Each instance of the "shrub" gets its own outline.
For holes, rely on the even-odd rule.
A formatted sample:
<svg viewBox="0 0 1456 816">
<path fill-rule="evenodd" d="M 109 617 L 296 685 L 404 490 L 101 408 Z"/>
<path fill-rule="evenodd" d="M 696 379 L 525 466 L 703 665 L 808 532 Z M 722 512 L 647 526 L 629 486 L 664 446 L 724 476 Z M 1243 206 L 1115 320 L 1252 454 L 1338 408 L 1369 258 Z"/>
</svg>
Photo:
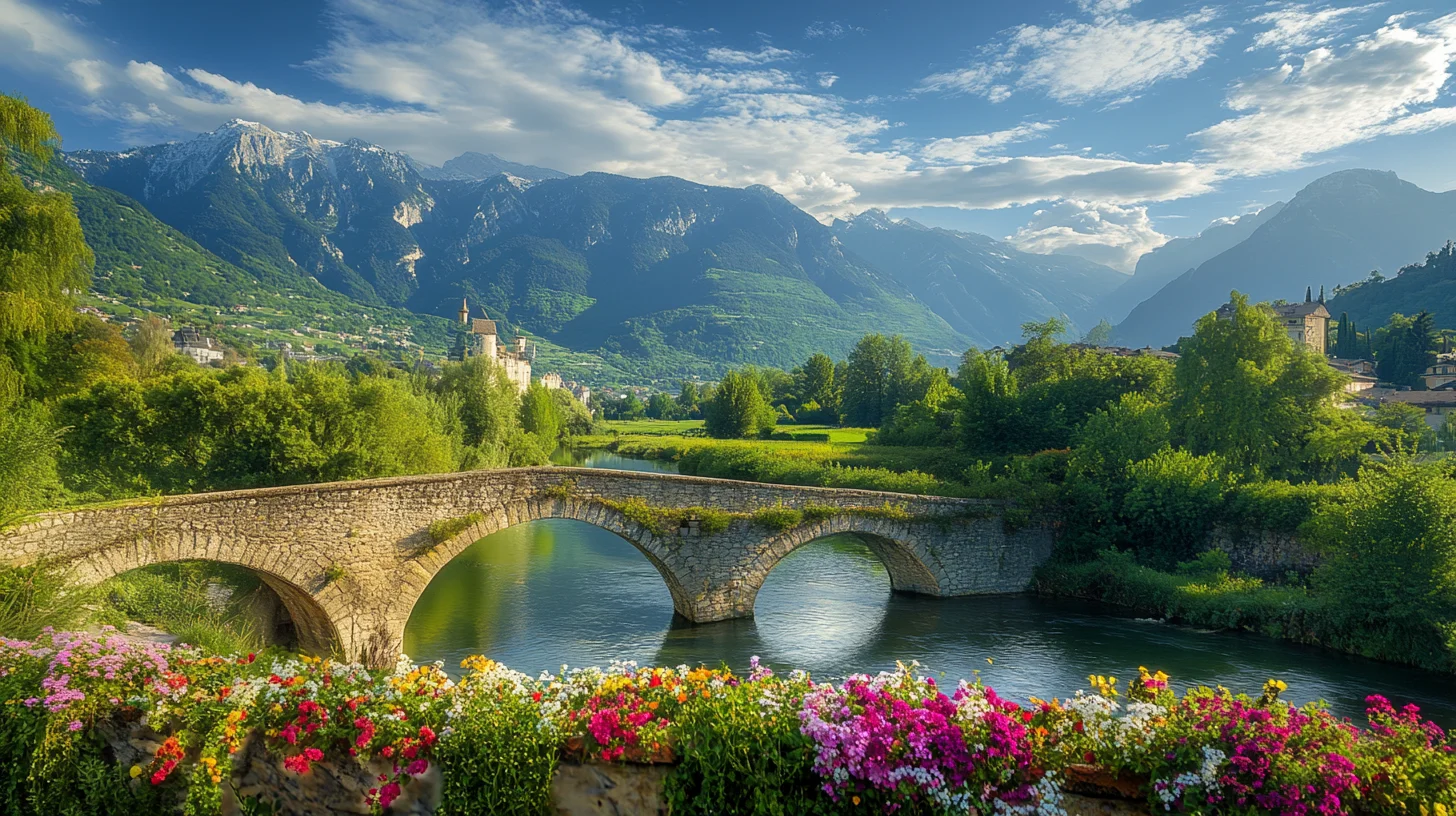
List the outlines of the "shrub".
<svg viewBox="0 0 1456 816">
<path fill-rule="evenodd" d="M 805 517 L 803 512 L 789 507 L 778 506 L 758 509 L 752 513 L 750 517 L 753 524 L 771 530 L 781 532 L 797 526 L 803 522 Z"/>
<path fill-rule="evenodd" d="M 1407 659 L 1427 667 L 1448 671 L 1456 669 L 1456 516 L 1456 484 L 1441 467 L 1419 467 L 1404 459 L 1386 465 L 1363 468 L 1360 479 L 1349 486 L 1347 500 L 1330 506 L 1315 522 L 1316 537 L 1327 554 L 1325 565 L 1315 574 L 1316 584 L 1328 600 L 1335 619 L 1330 641 L 1340 647 L 1380 659 Z"/>
<path fill-rule="evenodd" d="M 445 542 L 473 526 L 483 519 L 483 514 L 476 512 L 465 516 L 434 521 L 428 526 L 428 534 L 431 541 L 437 545 Z"/>
</svg>

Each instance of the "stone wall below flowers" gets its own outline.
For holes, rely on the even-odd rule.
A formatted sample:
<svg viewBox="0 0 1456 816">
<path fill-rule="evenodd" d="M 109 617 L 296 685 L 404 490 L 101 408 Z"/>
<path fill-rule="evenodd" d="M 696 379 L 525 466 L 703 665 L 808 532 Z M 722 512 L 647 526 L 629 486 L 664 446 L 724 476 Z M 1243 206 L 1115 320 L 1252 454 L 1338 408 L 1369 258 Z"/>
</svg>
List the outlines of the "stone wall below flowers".
<svg viewBox="0 0 1456 816">
<path fill-rule="evenodd" d="M 378 775 L 390 769 L 388 761 L 377 759 L 366 765 L 345 765 L 331 761 L 314 762 L 307 774 L 298 774 L 284 768 L 279 759 L 266 751 L 263 741 L 250 734 L 236 758 L 230 784 L 223 786 L 222 816 L 242 816 L 245 812 L 240 799 L 254 799 L 269 804 L 278 816 L 366 816 L 372 812 L 365 799 L 366 791 L 378 785 Z M 669 764 L 606 763 L 565 759 L 556 767 L 551 784 L 552 812 L 557 816 L 667 816 L 671 812 L 663 796 L 664 784 L 673 767 Z M 101 730 L 114 762 L 123 767 L 148 763 L 164 738 L 140 721 L 113 721 Z M 439 808 L 443 781 L 438 764 L 432 764 L 428 772 L 413 779 L 385 813 L 395 816 L 429 816 Z M 1112 795 L 1098 796 L 1064 791 L 1062 805 L 1069 816 L 1149 816 L 1145 803 Z"/>
</svg>

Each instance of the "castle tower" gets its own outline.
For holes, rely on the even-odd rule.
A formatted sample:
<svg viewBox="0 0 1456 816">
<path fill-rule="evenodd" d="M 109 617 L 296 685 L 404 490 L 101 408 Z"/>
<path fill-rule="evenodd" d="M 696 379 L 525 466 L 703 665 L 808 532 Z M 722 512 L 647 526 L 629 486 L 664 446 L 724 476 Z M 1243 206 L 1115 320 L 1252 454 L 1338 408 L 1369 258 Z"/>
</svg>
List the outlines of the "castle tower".
<svg viewBox="0 0 1456 816">
<path fill-rule="evenodd" d="M 462 298 L 462 305 L 458 313 L 459 322 L 463 325 L 469 324 L 469 310 L 466 298 Z"/>
</svg>

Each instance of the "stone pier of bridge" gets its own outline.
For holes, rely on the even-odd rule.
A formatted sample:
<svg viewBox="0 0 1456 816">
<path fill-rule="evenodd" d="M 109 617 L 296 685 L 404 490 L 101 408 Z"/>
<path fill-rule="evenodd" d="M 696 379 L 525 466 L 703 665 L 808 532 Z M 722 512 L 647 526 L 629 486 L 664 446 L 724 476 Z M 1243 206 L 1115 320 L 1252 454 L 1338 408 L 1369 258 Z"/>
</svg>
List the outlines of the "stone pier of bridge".
<svg viewBox="0 0 1456 816">
<path fill-rule="evenodd" d="M 1021 592 L 1026 588 L 1036 567 L 1050 556 L 1054 537 L 1048 523 L 1035 521 L 1012 530 L 1004 522 L 1000 502 L 767 484 L 664 474 L 590 469 L 545 467 L 478 471 L 177 496 L 43 514 L 0 532 L 0 563 L 15 565 L 43 559 L 65 566 L 76 584 L 92 585 L 129 570 L 157 563 L 198 560 L 240 565 L 256 573 L 276 593 L 292 620 L 302 649 L 384 666 L 396 659 L 413 606 L 440 569 L 473 542 L 508 527 L 541 519 L 574 519 L 609 530 L 634 545 L 661 574 L 678 614 L 698 624 L 751 615 L 757 592 L 774 566 L 797 547 L 831 534 L 855 534 L 884 563 L 895 591 L 941 596 Z M 753 517 L 754 511 L 779 507 L 809 511 L 802 522 L 786 528 Z M 698 507 L 730 513 L 726 527 L 700 524 Z"/>
</svg>

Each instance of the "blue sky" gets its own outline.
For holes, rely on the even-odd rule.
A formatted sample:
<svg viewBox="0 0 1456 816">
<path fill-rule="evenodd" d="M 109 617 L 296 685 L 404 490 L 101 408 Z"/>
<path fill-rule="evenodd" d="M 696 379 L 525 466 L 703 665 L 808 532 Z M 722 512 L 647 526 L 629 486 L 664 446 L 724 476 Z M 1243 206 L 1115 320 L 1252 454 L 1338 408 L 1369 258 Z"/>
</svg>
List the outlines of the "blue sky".
<svg viewBox="0 0 1456 816">
<path fill-rule="evenodd" d="M 471 149 L 572 172 L 600 170 L 636 176 L 676 175 L 711 184 L 767 184 L 823 219 L 878 207 L 931 224 L 985 232 L 1032 251 L 1067 251 L 1130 270 L 1138 255 L 1165 240 L 1288 197 L 1319 175 L 1349 167 L 1387 168 L 1428 189 L 1456 189 L 1456 5 L 1431 2 L 1180 3 L 1151 0 L 1052 0 L 1048 2 L 843 2 L 509 3 L 466 0 L 256 0 L 246 3 L 169 0 L 0 0 L 0 90 L 20 93 L 54 114 L 69 148 L 115 148 L 185 138 L 236 117 L 332 139 L 362 138 L 437 163 Z"/>
</svg>

